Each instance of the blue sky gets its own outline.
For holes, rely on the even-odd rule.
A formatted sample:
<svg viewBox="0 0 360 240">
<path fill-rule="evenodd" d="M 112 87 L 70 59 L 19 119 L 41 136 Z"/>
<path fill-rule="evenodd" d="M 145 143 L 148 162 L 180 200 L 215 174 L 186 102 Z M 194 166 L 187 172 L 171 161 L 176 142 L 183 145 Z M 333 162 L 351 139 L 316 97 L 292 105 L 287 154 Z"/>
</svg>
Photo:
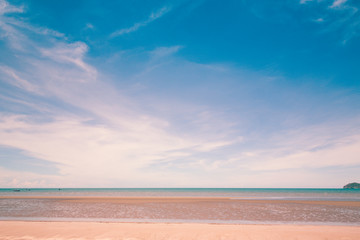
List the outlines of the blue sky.
<svg viewBox="0 0 360 240">
<path fill-rule="evenodd" d="M 360 2 L 355 0 L 213 1 L 208 0 L 188 1 L 12 1 L 0 0 L 0 187 L 340 187 L 349 182 L 359 181 L 360 158 Z"/>
</svg>

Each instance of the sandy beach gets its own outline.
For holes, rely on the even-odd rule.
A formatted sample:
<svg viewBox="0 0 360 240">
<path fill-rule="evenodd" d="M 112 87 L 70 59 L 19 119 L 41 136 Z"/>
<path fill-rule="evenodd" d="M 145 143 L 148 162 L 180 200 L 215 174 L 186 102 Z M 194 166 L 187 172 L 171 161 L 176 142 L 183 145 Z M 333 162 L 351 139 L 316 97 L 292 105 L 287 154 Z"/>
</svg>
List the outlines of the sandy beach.
<svg viewBox="0 0 360 240">
<path fill-rule="evenodd" d="M 360 226 L 321 226 L 299 225 L 233 225 L 211 224 L 191 224 L 187 223 L 179 224 L 153 223 L 111 223 L 89 222 L 33 222 L 11 221 L 0 221 L 0 239 L 5 240 L 71 240 L 89 239 L 108 240 L 112 239 L 123 240 L 148 240 L 175 239 L 179 240 L 184 239 L 208 239 L 206 240 L 219 239 L 264 240 L 352 240 L 358 240 L 360 235 Z"/>
</svg>

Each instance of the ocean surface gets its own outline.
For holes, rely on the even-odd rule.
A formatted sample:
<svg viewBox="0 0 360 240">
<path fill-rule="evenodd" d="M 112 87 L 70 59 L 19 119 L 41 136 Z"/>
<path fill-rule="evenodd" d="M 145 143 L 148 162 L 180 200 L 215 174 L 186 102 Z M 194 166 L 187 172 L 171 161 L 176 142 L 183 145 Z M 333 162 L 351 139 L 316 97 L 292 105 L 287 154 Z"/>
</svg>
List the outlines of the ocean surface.
<svg viewBox="0 0 360 240">
<path fill-rule="evenodd" d="M 310 224 L 343 225 L 360 225 L 360 190 L 344 189 L 321 189 L 265 188 L 90 188 L 32 188 L 28 189 L 22 188 L 20 189 L 0 189 L 0 220 L 59 221 L 143 222 L 193 222 L 245 224 Z M 172 201 L 162 201 L 154 200 L 141 202 L 105 201 L 103 197 L 199 197 L 230 198 L 230 200 Z M 75 195 L 77 200 L 72 199 Z"/>
</svg>

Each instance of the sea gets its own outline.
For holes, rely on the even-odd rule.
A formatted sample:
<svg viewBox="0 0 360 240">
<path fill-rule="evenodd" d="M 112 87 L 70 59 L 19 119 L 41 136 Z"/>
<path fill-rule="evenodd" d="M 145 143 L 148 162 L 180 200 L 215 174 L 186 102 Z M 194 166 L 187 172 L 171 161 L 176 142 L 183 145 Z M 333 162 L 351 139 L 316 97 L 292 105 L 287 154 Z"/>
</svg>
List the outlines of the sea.
<svg viewBox="0 0 360 240">
<path fill-rule="evenodd" d="M 360 189 L 316 188 L 16 188 L 2 188 L 0 192 L 0 221 L 85 221 L 108 222 L 136 222 L 201 223 L 236 224 L 284 224 L 329 225 L 360 225 Z M 120 199 L 124 197 L 133 197 L 137 199 L 151 197 L 152 200 L 135 202 L 127 201 L 110 200 L 104 201 L 104 199 Z M 198 200 L 190 201 L 175 200 L 179 198 L 193 198 Z M 161 201 L 156 199 L 170 197 L 175 201 Z"/>
</svg>

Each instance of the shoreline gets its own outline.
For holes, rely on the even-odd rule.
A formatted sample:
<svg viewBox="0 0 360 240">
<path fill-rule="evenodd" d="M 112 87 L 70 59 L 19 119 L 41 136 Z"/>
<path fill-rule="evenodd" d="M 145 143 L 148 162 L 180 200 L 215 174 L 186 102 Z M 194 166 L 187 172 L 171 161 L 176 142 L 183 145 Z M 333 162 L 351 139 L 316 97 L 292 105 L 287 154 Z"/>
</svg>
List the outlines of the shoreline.
<svg viewBox="0 0 360 240">
<path fill-rule="evenodd" d="M 223 224 L 195 223 L 110 223 L 88 222 L 37 222 L 15 221 L 0 221 L 0 239 L 12 240 L 19 239 L 44 240 L 51 239 L 61 239 L 65 240 L 72 239 L 133 239 L 151 239 L 155 240 L 170 239 L 241 239 L 245 240 L 249 239 L 286 240 L 296 239 L 311 240 L 337 240 L 341 239 L 356 240 L 360 234 L 360 226 L 296 225 L 273 225 L 269 224 L 265 225 Z"/>
</svg>

